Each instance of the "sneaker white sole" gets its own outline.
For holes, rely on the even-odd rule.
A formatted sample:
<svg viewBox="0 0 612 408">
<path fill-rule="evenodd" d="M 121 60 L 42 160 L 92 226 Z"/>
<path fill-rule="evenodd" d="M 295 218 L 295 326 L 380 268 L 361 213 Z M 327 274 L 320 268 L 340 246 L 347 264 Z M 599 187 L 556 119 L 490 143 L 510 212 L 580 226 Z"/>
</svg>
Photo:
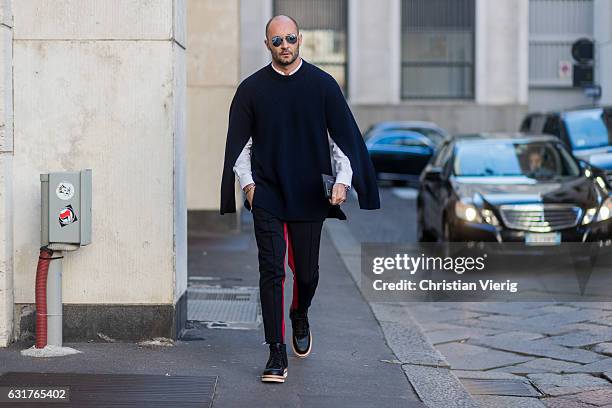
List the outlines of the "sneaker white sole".
<svg viewBox="0 0 612 408">
<path fill-rule="evenodd" d="M 285 380 L 287 376 L 287 368 L 286 370 L 285 368 L 283 376 L 275 375 L 262 375 L 261 377 L 261 381 L 264 382 L 274 382 L 281 383 L 285 382 Z"/>
<path fill-rule="evenodd" d="M 310 353 L 312 348 L 313 338 L 312 334 L 309 329 L 310 338 L 310 342 L 308 350 L 303 354 L 298 353 L 295 348 L 293 340 L 291 342 L 292 349 L 295 355 L 299 358 L 306 358 Z"/>
</svg>

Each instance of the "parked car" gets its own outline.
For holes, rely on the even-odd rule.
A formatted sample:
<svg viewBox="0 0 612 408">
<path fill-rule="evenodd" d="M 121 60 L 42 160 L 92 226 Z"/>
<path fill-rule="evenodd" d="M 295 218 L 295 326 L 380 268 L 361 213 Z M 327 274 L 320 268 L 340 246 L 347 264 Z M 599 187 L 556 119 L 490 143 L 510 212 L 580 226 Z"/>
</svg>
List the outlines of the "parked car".
<svg viewBox="0 0 612 408">
<path fill-rule="evenodd" d="M 607 175 L 608 181 L 612 181 L 612 107 L 595 107 L 591 106 L 565 110 L 557 112 L 541 113 L 532 113 L 526 116 L 521 124 L 520 131 L 537 134 L 542 133 L 554 135 L 568 145 L 575 156 L 588 162 L 594 166 L 604 170 Z"/>
<path fill-rule="evenodd" d="M 414 183 L 418 182 L 419 175 L 439 145 L 449 135 L 446 131 L 431 123 L 425 122 L 383 122 L 374 126 L 366 133 L 365 142 L 379 180 L 389 180 L 395 182 Z"/>
<path fill-rule="evenodd" d="M 476 242 L 521 242 L 531 245 L 555 245 L 564 242 L 602 242 L 611 239 L 612 196 L 604 180 L 593 172 L 591 166 L 578 161 L 558 138 L 550 135 L 506 134 L 482 134 L 459 135 L 444 142 L 433 159 L 423 171 L 417 201 L 419 241 Z"/>
<path fill-rule="evenodd" d="M 373 125 L 365 132 L 364 137 L 365 140 L 382 131 L 397 131 L 401 130 L 414 131 L 418 132 L 428 137 L 441 141 L 450 136 L 446 130 L 431 122 L 421 121 L 382 121 L 384 122 L 379 122 Z"/>
</svg>

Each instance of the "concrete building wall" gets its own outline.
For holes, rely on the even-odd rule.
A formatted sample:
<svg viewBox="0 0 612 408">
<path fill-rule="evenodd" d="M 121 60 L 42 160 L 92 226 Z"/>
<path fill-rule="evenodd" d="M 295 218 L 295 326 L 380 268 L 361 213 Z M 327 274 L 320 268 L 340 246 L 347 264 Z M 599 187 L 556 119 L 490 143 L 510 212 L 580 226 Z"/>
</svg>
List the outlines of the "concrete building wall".
<svg viewBox="0 0 612 408">
<path fill-rule="evenodd" d="M 481 131 L 497 131 L 516 130 L 527 109 L 528 89 L 528 0 L 496 0 L 495 4 L 487 0 L 476 0 L 475 55 L 475 100 L 399 100 L 400 90 L 400 62 L 399 47 L 380 47 L 380 37 L 371 35 L 372 27 L 381 27 L 384 37 L 389 44 L 401 37 L 400 2 L 395 0 L 375 1 L 360 0 L 349 4 L 349 41 L 350 47 L 349 62 L 350 104 L 362 131 L 378 121 L 389 120 L 421 120 L 432 121 L 454 133 Z"/>
<path fill-rule="evenodd" d="M 401 5 L 400 0 L 361 0 L 349 2 L 348 8 L 349 20 L 348 25 L 349 49 L 348 53 L 349 73 L 349 100 L 354 105 L 370 104 L 374 105 L 387 104 L 395 104 L 400 102 L 400 82 L 401 48 L 398 42 L 401 38 Z M 368 27 L 375 27 L 376 35 Z"/>
<path fill-rule="evenodd" d="M 12 225 L 12 184 L 13 118 L 12 77 L 12 24 L 11 1 L 3 0 L 0 3 L 0 347 L 6 347 L 10 341 L 13 325 L 13 265 L 12 242 L 13 238 Z"/>
<path fill-rule="evenodd" d="M 240 0 L 240 53 L 239 57 L 240 63 L 240 80 L 244 79 L 271 61 L 270 54 L 264 43 L 265 35 L 265 26 L 268 20 L 272 17 L 273 9 L 273 4 L 272 0 Z"/>
<path fill-rule="evenodd" d="M 602 86 L 602 98 L 600 102 L 603 104 L 612 105 L 612 0 L 594 0 L 594 7 L 595 11 L 594 22 L 595 51 L 596 69 L 595 76 L 596 82 Z"/>
<path fill-rule="evenodd" d="M 528 0 L 497 0 L 493 2 L 486 0 L 476 0 L 476 102 L 480 104 L 497 105 L 526 104 L 528 95 L 528 60 Z"/>
<path fill-rule="evenodd" d="M 220 183 L 223 164 L 229 107 L 240 77 L 240 0 L 223 1 L 207 0 L 188 0 L 187 40 L 189 45 L 187 56 L 187 108 L 188 126 L 187 189 L 188 207 L 192 215 L 202 213 L 217 221 L 231 219 L 235 221 L 237 217 L 230 215 L 221 217 L 218 211 L 220 199 Z"/>
<path fill-rule="evenodd" d="M 15 303 L 34 303 L 34 283 L 40 236 L 40 173 L 93 168 L 93 243 L 65 256 L 63 262 L 63 300 L 65 305 L 161 305 L 173 308 L 186 289 L 186 207 L 184 178 L 185 170 L 184 70 L 185 64 L 184 2 L 180 0 L 95 1 L 69 0 L 58 2 L 25 0 L 14 3 L 14 92 L 15 131 L 13 180 L 14 194 L 14 227 Z M 150 325 L 163 324 L 152 317 Z"/>
<path fill-rule="evenodd" d="M 574 64 L 571 54 L 571 46 L 578 38 L 593 38 L 593 18 L 601 12 L 601 4 L 593 0 L 529 0 L 529 111 L 545 111 L 561 109 L 591 103 L 590 99 L 586 97 L 581 89 L 572 87 L 572 72 L 561 70 L 562 64 Z"/>
</svg>

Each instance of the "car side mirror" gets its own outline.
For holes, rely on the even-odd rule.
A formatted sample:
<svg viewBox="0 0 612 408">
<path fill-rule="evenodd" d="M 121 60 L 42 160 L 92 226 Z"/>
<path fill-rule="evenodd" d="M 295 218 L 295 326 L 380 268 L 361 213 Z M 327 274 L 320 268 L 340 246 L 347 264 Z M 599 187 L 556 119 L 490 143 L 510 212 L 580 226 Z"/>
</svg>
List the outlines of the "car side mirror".
<svg viewBox="0 0 612 408">
<path fill-rule="evenodd" d="M 438 182 L 442 180 L 442 168 L 438 167 L 432 167 L 428 169 L 427 169 L 425 173 L 425 180 L 434 182 Z"/>
<path fill-rule="evenodd" d="M 590 167 L 589 163 L 587 162 L 583 159 L 577 159 L 578 162 L 580 167 L 583 169 L 586 169 Z"/>
</svg>

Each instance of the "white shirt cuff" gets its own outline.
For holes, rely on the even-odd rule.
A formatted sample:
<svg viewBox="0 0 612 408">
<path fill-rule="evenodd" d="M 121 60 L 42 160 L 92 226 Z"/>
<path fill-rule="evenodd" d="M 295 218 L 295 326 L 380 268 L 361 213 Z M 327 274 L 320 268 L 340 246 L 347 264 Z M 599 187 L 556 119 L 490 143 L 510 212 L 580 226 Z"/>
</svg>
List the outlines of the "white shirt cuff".
<svg viewBox="0 0 612 408">
<path fill-rule="evenodd" d="M 251 183 L 254 183 L 254 181 L 251 173 L 244 173 L 239 176 L 239 182 L 242 189 L 246 186 Z"/>
</svg>

